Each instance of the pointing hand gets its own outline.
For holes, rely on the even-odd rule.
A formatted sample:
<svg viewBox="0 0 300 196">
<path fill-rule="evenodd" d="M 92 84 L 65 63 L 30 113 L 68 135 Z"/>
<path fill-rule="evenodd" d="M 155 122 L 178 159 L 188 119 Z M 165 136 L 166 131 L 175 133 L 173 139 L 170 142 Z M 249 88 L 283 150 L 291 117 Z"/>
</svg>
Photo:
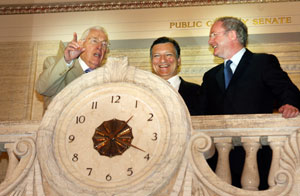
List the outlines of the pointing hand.
<svg viewBox="0 0 300 196">
<path fill-rule="evenodd" d="M 72 41 L 68 43 L 67 47 L 65 48 L 64 55 L 65 60 L 67 63 L 71 63 L 71 61 L 79 57 L 81 53 L 86 49 L 84 48 L 82 48 L 80 41 L 78 43 L 77 38 L 77 34 L 75 31 L 73 35 L 73 39 Z"/>
</svg>

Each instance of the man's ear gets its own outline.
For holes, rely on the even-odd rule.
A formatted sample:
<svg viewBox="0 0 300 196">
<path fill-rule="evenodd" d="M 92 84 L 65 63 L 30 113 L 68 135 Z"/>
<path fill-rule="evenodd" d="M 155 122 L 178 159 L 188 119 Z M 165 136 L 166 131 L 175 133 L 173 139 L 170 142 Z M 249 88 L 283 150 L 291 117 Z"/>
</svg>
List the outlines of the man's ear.
<svg viewBox="0 0 300 196">
<path fill-rule="evenodd" d="M 180 67 L 181 63 L 181 58 L 180 56 L 177 60 L 178 63 L 177 67 Z"/>
<path fill-rule="evenodd" d="M 228 32 L 228 35 L 231 40 L 236 40 L 237 38 L 237 32 L 233 30 L 232 30 Z"/>
</svg>

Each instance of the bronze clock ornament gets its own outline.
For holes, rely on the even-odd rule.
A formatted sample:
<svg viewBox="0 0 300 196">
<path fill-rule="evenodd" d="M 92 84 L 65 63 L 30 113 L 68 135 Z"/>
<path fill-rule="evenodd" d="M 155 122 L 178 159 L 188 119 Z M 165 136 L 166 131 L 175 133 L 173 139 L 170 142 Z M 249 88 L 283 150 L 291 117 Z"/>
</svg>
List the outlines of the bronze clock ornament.
<svg viewBox="0 0 300 196">
<path fill-rule="evenodd" d="M 97 126 L 95 133 L 93 137 L 94 147 L 100 154 L 101 155 L 103 155 L 111 157 L 122 154 L 131 146 L 138 149 L 140 149 L 131 144 L 131 142 L 133 138 L 132 129 L 128 124 L 128 122 L 133 116 L 130 119 L 125 122 L 117 119 L 113 119 L 108 121 L 104 121 L 98 128 Z"/>
<path fill-rule="evenodd" d="M 128 66 L 127 58 L 110 58 L 105 66 L 81 77 L 74 81 L 55 97 L 44 117 L 38 132 L 38 152 L 41 157 L 39 161 L 48 183 L 59 195 L 146 195 L 159 194 L 168 184 L 176 172 L 185 152 L 191 128 L 190 118 L 186 107 L 183 101 L 176 91 L 163 80 L 149 72 L 140 70 L 134 67 Z"/>
</svg>

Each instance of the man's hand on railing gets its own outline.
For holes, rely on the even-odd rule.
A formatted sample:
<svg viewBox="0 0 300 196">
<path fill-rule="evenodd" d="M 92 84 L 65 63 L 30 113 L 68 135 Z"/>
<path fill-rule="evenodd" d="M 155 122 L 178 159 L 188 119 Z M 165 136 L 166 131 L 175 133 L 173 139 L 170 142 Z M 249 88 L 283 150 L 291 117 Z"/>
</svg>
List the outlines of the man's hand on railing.
<svg viewBox="0 0 300 196">
<path fill-rule="evenodd" d="M 291 118 L 295 117 L 299 115 L 299 111 L 298 108 L 295 107 L 291 105 L 287 104 L 286 104 L 282 106 L 281 106 L 278 111 L 283 114 L 281 115 L 285 118 Z"/>
</svg>

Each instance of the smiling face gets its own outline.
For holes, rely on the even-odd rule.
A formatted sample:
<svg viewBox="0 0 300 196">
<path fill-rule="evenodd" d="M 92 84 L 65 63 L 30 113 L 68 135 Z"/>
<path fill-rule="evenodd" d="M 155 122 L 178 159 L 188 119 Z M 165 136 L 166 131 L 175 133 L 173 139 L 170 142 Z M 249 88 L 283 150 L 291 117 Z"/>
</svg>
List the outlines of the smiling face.
<svg viewBox="0 0 300 196">
<path fill-rule="evenodd" d="M 219 21 L 218 21 L 212 25 L 210 32 L 209 40 L 208 42 L 214 50 L 213 55 L 224 59 L 228 59 L 230 58 L 230 54 L 231 40 L 228 33 L 224 27 L 222 26 L 223 22 Z"/>
<path fill-rule="evenodd" d="M 213 48 L 214 52 L 213 51 L 214 56 L 216 56 L 225 59 L 229 59 L 240 50 L 244 47 L 239 41 L 237 33 L 235 30 L 226 30 L 223 25 L 223 21 L 216 21 L 211 28 L 208 42 L 211 47 Z"/>
<path fill-rule="evenodd" d="M 104 58 L 107 51 L 107 45 L 104 44 L 108 42 L 108 38 L 107 36 L 103 31 L 94 29 L 91 29 L 88 35 L 82 44 L 83 46 L 81 47 L 85 48 L 85 50 L 80 56 L 83 61 L 91 68 L 94 69 L 101 66 L 101 64 Z"/>
<path fill-rule="evenodd" d="M 178 58 L 177 59 L 176 52 L 176 51 L 173 44 L 171 43 L 161 43 L 153 46 L 151 60 L 153 69 L 156 74 L 166 80 L 174 76 L 178 73 L 178 68 L 180 65 L 181 61 L 180 57 Z"/>
</svg>

